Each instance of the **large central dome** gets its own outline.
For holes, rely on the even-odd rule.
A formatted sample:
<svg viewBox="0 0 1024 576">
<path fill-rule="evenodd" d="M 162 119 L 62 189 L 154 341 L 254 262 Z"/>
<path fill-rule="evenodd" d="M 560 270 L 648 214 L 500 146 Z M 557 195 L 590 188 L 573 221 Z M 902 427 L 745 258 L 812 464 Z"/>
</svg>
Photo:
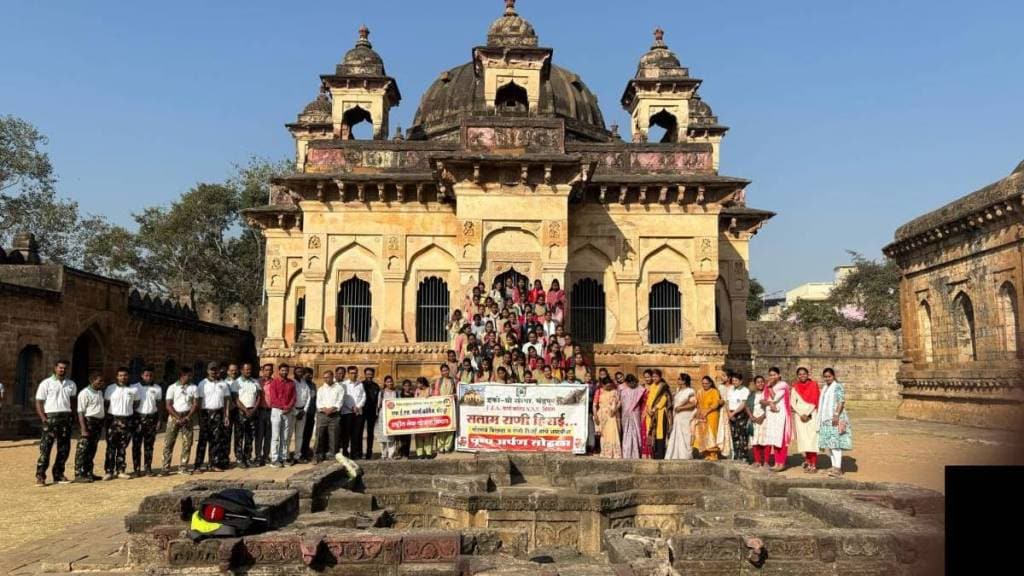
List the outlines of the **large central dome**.
<svg viewBox="0 0 1024 576">
<path fill-rule="evenodd" d="M 474 64 L 470 62 L 443 72 L 425 93 L 415 116 L 413 132 L 416 138 L 436 139 L 457 130 L 462 116 L 486 114 L 488 109 L 484 96 L 483 80 L 475 74 Z M 585 139 L 606 139 L 607 131 L 597 98 L 575 73 L 551 64 L 549 76 L 542 83 L 539 116 L 553 116 L 565 119 L 567 130 L 574 132 Z"/>
<path fill-rule="evenodd" d="M 507 58 L 510 53 L 539 54 L 544 63 L 544 69 L 540 76 L 539 99 L 536 109 L 511 115 L 558 118 L 565 119 L 567 134 L 570 138 L 594 141 L 606 141 L 610 138 L 596 97 L 575 73 L 550 63 L 551 49 L 538 48 L 538 39 L 533 26 L 516 12 L 514 0 L 507 0 L 504 14 L 490 25 L 486 46 L 478 49 Z M 497 114 L 494 103 L 485 99 L 485 81 L 480 70 L 480 62 L 476 60 L 443 72 L 424 94 L 415 116 L 412 137 L 416 139 L 454 139 L 463 117 Z"/>
</svg>

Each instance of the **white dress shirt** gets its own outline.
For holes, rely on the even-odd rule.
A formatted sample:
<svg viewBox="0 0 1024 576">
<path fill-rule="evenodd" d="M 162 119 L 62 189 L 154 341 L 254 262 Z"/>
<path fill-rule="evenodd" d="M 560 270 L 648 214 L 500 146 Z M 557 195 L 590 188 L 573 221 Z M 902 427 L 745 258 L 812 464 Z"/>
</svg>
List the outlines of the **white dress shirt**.
<svg viewBox="0 0 1024 576">
<path fill-rule="evenodd" d="M 71 408 L 70 398 L 75 397 L 77 393 L 77 386 L 71 379 L 59 380 L 54 376 L 51 376 L 40 383 L 37 389 L 36 396 L 36 400 L 44 401 L 44 412 L 48 414 L 55 413 L 71 413 Z"/>
<path fill-rule="evenodd" d="M 82 414 L 87 418 L 96 418 L 103 419 L 106 414 L 104 404 L 104 391 L 99 391 L 89 386 L 82 390 L 78 395 L 78 400 L 77 411 Z"/>
<path fill-rule="evenodd" d="M 104 397 L 109 403 L 109 412 L 111 416 L 118 417 L 128 417 L 134 414 L 134 406 L 137 398 L 135 389 L 130 385 L 119 386 L 118 384 L 114 383 L 107 386 Z"/>
<path fill-rule="evenodd" d="M 136 412 L 143 415 L 150 415 L 158 413 L 159 403 L 163 397 L 163 392 L 159 385 L 153 384 L 148 385 L 141 382 L 137 382 L 131 386 L 135 390 L 137 403 Z"/>
<path fill-rule="evenodd" d="M 231 394 L 228 382 L 224 380 L 213 380 L 205 379 L 198 385 L 197 392 L 197 397 L 201 399 L 201 408 L 205 410 L 221 410 L 224 408 L 226 399 L 229 399 Z"/>
<path fill-rule="evenodd" d="M 309 386 L 305 381 L 295 381 L 295 406 L 297 410 L 306 411 L 310 408 L 310 402 L 312 398 Z"/>
<path fill-rule="evenodd" d="M 334 408 L 340 411 L 343 405 L 346 394 L 346 387 L 339 382 L 335 382 L 329 386 L 325 384 L 318 389 L 316 399 L 316 406 L 317 410 L 328 408 Z"/>
<path fill-rule="evenodd" d="M 341 412 L 344 414 L 349 414 L 354 413 L 355 409 L 362 411 L 366 401 L 365 391 L 361 381 L 353 382 L 349 380 L 344 380 L 345 393 L 344 400 Z"/>
</svg>

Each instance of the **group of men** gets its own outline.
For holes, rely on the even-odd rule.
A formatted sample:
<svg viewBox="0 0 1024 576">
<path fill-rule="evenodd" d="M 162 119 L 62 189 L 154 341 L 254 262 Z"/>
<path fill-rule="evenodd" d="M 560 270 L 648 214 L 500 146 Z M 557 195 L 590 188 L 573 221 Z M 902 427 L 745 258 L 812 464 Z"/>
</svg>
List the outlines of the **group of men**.
<svg viewBox="0 0 1024 576">
<path fill-rule="evenodd" d="M 152 462 L 156 436 L 166 413 L 166 426 L 161 475 L 170 474 L 173 450 L 181 437 L 178 474 L 226 470 L 230 465 L 230 451 L 234 447 L 234 460 L 242 467 L 271 465 L 277 467 L 332 457 L 339 451 L 354 459 L 372 458 L 380 392 L 372 367 L 364 370 L 364 380 L 358 380 L 358 369 L 352 366 L 324 372 L 320 391 L 312 384 L 313 370 L 281 364 L 274 378 L 272 364 L 263 365 L 258 378 L 253 378 L 253 364 L 229 364 L 225 370 L 217 363 L 208 363 L 206 378 L 194 384 L 190 368 L 181 369 L 166 391 L 154 381 L 154 369 L 145 366 L 137 382 L 131 383 L 128 368 L 118 368 L 115 383 L 106 383 L 101 372 L 90 373 L 88 386 L 81 390 L 68 376 L 69 363 L 63 359 L 55 364 L 53 374 L 38 384 L 35 407 L 43 426 L 35 483 L 45 487 L 53 449 L 52 481 L 59 484 L 70 482 L 65 473 L 74 426 L 80 433 L 74 461 L 75 482 L 87 483 L 99 480 L 127 479 L 153 474 Z M 94 475 L 94 462 L 100 439 L 105 435 L 107 442 L 102 476 Z M 198 424 L 199 436 L 193 465 L 192 460 L 193 430 Z M 133 473 L 127 472 L 127 451 L 131 447 Z M 318 434 L 316 455 L 311 448 L 314 429 Z M 366 451 L 361 442 L 366 435 Z"/>
</svg>

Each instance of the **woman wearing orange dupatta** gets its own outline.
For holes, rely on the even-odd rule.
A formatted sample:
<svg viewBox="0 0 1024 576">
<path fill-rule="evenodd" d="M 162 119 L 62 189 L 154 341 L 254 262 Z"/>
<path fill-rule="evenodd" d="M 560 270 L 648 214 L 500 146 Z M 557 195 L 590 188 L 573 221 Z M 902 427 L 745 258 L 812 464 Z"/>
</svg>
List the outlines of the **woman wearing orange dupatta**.
<svg viewBox="0 0 1024 576">
<path fill-rule="evenodd" d="M 709 460 L 718 460 L 720 449 L 717 443 L 717 439 L 719 424 L 719 409 L 723 403 L 711 377 L 705 376 L 701 380 L 702 388 L 698 395 L 698 410 L 693 420 L 693 442 L 694 448 L 698 450 L 703 458 Z"/>
</svg>

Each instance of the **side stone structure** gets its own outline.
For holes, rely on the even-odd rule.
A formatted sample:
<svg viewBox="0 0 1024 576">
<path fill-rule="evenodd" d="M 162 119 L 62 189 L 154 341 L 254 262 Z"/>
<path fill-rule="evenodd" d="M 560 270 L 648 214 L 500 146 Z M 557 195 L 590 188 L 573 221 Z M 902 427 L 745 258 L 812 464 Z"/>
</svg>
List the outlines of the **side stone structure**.
<svg viewBox="0 0 1024 576">
<path fill-rule="evenodd" d="M 178 369 L 187 366 L 204 373 L 206 362 L 255 359 L 255 347 L 251 333 L 235 327 L 202 321 L 191 306 L 177 301 L 142 294 L 124 282 L 92 274 L 57 264 L 41 263 L 32 235 L 20 235 L 10 253 L 0 250 L 0 358 L 0 378 L 7 390 L 5 405 L 0 413 L 0 437 L 17 437 L 32 433 L 37 425 L 33 402 L 36 385 L 49 374 L 55 362 L 63 358 L 71 361 L 71 377 L 80 388 L 86 385 L 88 373 L 96 369 L 112 382 L 117 367 L 125 365 L 136 379 L 146 365 L 155 367 L 157 381 L 166 384 L 176 378 Z M 232 320 L 245 323 L 245 319 L 237 314 Z"/>
<path fill-rule="evenodd" d="M 904 225 L 895 232 L 895 241 L 883 249 L 886 255 L 896 261 L 901 270 L 901 311 L 904 343 L 902 365 L 898 376 L 902 399 L 899 416 L 984 427 L 1021 429 L 1024 425 L 1024 357 L 1021 350 L 1021 327 L 1018 307 L 1024 287 L 1024 161 L 1010 175 Z"/>
<path fill-rule="evenodd" d="M 901 332 L 888 329 L 856 329 L 815 327 L 809 330 L 801 330 L 785 322 L 749 322 L 748 337 L 752 348 L 753 374 L 766 375 L 770 367 L 779 367 L 785 379 L 792 381 L 798 368 L 802 366 L 809 369 L 813 378 L 820 379 L 820 372 L 827 367 L 834 368 L 840 381 L 846 385 L 847 399 L 858 401 L 894 401 L 900 399 L 896 376 L 902 362 Z"/>
</svg>

